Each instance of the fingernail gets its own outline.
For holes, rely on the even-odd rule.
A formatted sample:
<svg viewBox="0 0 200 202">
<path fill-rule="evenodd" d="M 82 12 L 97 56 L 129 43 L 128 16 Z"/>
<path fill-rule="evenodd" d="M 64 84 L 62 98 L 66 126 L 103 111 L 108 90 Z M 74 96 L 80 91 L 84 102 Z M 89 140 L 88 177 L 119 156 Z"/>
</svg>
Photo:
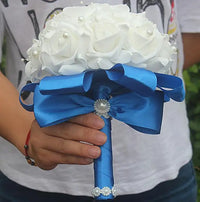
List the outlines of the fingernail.
<svg viewBox="0 0 200 202">
<path fill-rule="evenodd" d="M 102 119 L 99 117 L 95 117 L 93 120 L 94 123 L 96 127 L 100 129 L 104 127 L 105 123 L 104 123 L 103 119 Z"/>
<path fill-rule="evenodd" d="M 90 158 L 87 158 L 83 160 L 86 162 L 84 163 L 88 164 L 92 163 L 94 160 Z"/>
<path fill-rule="evenodd" d="M 99 145 L 100 144 L 101 145 L 105 143 L 107 139 L 107 136 L 105 134 L 99 133 L 98 133 L 95 138 Z"/>
<path fill-rule="evenodd" d="M 91 148 L 90 148 L 88 152 L 89 152 L 89 156 L 92 158 L 96 158 L 99 157 L 100 153 L 100 149 L 97 147 L 93 147 Z"/>
</svg>

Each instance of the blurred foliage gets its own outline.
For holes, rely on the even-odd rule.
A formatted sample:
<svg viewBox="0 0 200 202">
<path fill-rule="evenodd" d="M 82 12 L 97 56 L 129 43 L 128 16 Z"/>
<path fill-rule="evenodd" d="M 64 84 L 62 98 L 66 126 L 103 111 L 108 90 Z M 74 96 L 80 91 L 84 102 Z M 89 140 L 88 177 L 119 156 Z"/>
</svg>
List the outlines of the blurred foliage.
<svg viewBox="0 0 200 202">
<path fill-rule="evenodd" d="M 187 110 L 191 134 L 191 138 L 193 149 L 193 162 L 195 167 L 197 179 L 198 187 L 198 202 L 200 202 L 200 64 L 196 64 L 191 67 L 187 70 L 184 71 L 183 74 L 186 86 L 186 96 Z"/>
<path fill-rule="evenodd" d="M 3 49 L 2 63 L 1 61 L 0 66 L 0 71 L 4 73 L 5 73 L 5 63 L 6 63 L 5 59 L 6 45 L 4 40 L 3 46 L 2 50 Z"/>
</svg>

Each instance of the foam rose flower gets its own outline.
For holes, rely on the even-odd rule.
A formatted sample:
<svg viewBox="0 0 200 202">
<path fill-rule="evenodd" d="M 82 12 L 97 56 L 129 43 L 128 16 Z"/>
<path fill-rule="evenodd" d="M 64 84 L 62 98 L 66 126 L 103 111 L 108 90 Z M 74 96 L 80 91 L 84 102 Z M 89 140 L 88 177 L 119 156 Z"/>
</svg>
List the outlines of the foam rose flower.
<svg viewBox="0 0 200 202">
<path fill-rule="evenodd" d="M 131 51 L 131 61 L 128 63 L 133 66 L 146 68 L 152 71 L 163 73 L 168 73 L 169 69 L 172 64 L 172 59 L 176 52 L 176 48 L 171 46 L 168 35 L 161 34 L 158 30 L 156 25 L 154 24 L 145 17 L 145 13 L 140 14 L 135 14 L 131 21 L 132 23 L 130 27 L 125 47 L 125 49 Z"/>
<path fill-rule="evenodd" d="M 81 58 L 85 55 L 85 48 L 87 45 L 89 38 L 87 35 L 82 32 L 78 31 L 78 24 L 74 23 L 70 23 L 60 19 L 60 21 L 52 21 L 47 24 L 45 30 L 40 35 L 40 40 L 42 45 L 40 55 L 40 60 L 43 66 L 42 69 L 47 71 L 54 75 L 73 74 L 80 73 L 86 69 L 85 58 Z"/>
<path fill-rule="evenodd" d="M 27 50 L 28 56 L 28 61 L 29 61 L 26 65 L 25 72 L 27 76 L 30 80 L 34 82 L 38 82 L 40 80 L 44 77 L 46 76 L 50 76 L 50 74 L 44 70 L 42 70 L 42 63 L 41 63 L 39 58 L 40 56 L 41 46 L 40 46 L 41 44 L 39 40 L 34 39 L 32 47 Z"/>
</svg>

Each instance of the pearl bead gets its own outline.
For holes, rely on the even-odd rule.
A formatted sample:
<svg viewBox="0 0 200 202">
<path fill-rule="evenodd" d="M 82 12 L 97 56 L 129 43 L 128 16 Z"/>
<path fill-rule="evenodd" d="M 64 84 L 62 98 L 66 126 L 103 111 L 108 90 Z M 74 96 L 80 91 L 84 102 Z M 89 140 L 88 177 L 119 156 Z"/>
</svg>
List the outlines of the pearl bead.
<svg viewBox="0 0 200 202">
<path fill-rule="evenodd" d="M 109 187 L 104 187 L 101 191 L 102 195 L 107 196 L 111 194 L 111 191 Z"/>
<path fill-rule="evenodd" d="M 84 19 L 84 17 L 83 16 L 79 16 L 78 19 L 78 21 L 82 22 Z"/>
<path fill-rule="evenodd" d="M 149 30 L 151 29 L 147 30 L 147 34 L 150 35 L 154 34 L 153 33 L 153 30 Z"/>
<path fill-rule="evenodd" d="M 115 185 L 112 189 L 112 194 L 115 198 L 117 195 L 117 191 Z"/>
<path fill-rule="evenodd" d="M 63 34 L 63 38 L 68 38 L 69 34 L 66 32 L 64 33 Z"/>
<path fill-rule="evenodd" d="M 174 46 L 172 46 L 172 50 L 176 52 L 177 52 L 177 48 Z"/>
<path fill-rule="evenodd" d="M 98 197 L 101 193 L 101 189 L 99 187 L 95 187 L 92 191 L 92 195 L 95 197 Z"/>
<path fill-rule="evenodd" d="M 95 195 L 99 195 L 100 193 L 101 192 L 97 189 L 94 191 Z"/>
<path fill-rule="evenodd" d="M 36 50 L 34 50 L 33 53 L 34 56 L 37 56 L 38 55 L 38 51 Z"/>
</svg>

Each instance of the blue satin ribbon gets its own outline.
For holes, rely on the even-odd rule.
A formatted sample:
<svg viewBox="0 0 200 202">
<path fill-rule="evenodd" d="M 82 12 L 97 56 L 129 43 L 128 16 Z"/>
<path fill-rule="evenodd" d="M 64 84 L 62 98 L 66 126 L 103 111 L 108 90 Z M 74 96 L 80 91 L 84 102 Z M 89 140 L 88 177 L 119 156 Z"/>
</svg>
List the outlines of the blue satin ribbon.
<svg viewBox="0 0 200 202">
<path fill-rule="evenodd" d="M 162 120 L 163 107 L 163 103 L 172 99 L 179 102 L 183 101 L 185 93 L 182 80 L 179 78 L 174 76 L 155 73 L 141 68 L 137 68 L 120 64 L 116 64 L 111 70 L 101 70 L 84 72 L 80 74 L 71 76 L 60 76 L 46 77 L 38 83 L 27 84 L 27 85 L 23 87 L 20 94 L 25 91 L 34 92 L 34 99 L 32 105 L 27 105 L 23 103 L 20 96 L 20 101 L 23 107 L 29 111 L 34 111 L 35 117 L 41 127 L 49 126 L 61 123 L 79 115 L 94 112 L 94 102 L 100 98 L 107 99 L 111 106 L 109 113 L 110 116 L 123 122 L 138 131 L 149 134 L 159 134 Z M 105 126 L 102 130 L 108 137 L 107 142 L 101 147 L 102 153 L 100 158 L 96 160 L 94 165 L 95 171 L 95 186 L 102 188 L 107 187 L 112 188 L 114 183 L 112 169 L 112 156 L 110 119 L 103 118 L 105 122 Z M 97 199 L 101 200 L 114 198 L 111 193 L 109 196 L 100 195 Z"/>
</svg>

